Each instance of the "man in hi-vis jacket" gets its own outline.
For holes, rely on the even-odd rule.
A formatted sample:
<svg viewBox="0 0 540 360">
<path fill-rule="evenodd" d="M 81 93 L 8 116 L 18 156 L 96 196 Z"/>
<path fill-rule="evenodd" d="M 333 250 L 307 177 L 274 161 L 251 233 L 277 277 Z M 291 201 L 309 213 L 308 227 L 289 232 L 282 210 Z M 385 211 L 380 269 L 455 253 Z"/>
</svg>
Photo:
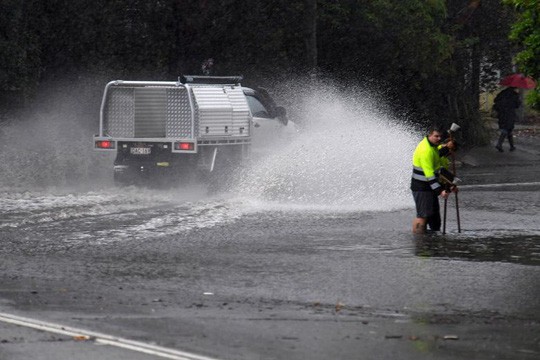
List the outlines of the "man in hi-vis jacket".
<svg viewBox="0 0 540 360">
<path fill-rule="evenodd" d="M 413 222 L 413 233 L 420 234 L 425 232 L 428 225 L 431 231 L 440 231 L 441 223 L 440 209 L 438 196 L 447 199 L 451 191 L 458 191 L 454 185 L 451 189 L 446 189 L 439 180 L 439 169 L 448 167 L 448 159 L 442 154 L 454 149 L 454 145 L 451 141 L 441 146 L 442 132 L 437 128 L 433 127 L 428 131 L 428 135 L 419 143 L 414 152 L 413 157 L 413 172 L 411 182 L 411 188 L 416 206 L 416 217 Z"/>
</svg>

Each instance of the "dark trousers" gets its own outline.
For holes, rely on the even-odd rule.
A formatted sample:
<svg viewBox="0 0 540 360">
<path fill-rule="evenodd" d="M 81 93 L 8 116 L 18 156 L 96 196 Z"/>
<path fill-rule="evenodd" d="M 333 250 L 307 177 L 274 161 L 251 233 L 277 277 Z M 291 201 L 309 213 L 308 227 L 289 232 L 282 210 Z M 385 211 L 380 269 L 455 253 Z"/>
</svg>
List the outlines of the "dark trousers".
<svg viewBox="0 0 540 360">
<path fill-rule="evenodd" d="M 441 226 L 441 222 L 440 209 L 438 196 L 434 193 L 433 206 L 433 215 L 427 218 L 427 224 L 430 230 L 435 231 L 440 231 Z"/>
<path fill-rule="evenodd" d="M 513 129 L 500 129 L 501 131 L 501 133 L 498 140 L 497 145 L 498 148 L 502 148 L 503 143 L 505 139 L 506 138 L 507 138 L 511 149 L 514 148 L 513 133 Z"/>
<path fill-rule="evenodd" d="M 428 228 L 433 231 L 439 231 L 441 227 L 441 221 L 439 201 L 437 192 L 431 191 L 413 191 L 413 196 L 415 201 L 416 209 L 416 215 L 418 218 L 422 218 L 426 219 Z"/>
</svg>

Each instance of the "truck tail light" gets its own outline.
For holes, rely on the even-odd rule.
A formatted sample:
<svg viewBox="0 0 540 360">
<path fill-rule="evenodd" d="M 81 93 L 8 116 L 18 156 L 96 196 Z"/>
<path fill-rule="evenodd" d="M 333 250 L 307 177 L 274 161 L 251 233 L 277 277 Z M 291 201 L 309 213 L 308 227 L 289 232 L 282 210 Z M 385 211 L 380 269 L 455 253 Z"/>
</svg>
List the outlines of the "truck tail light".
<svg viewBox="0 0 540 360">
<path fill-rule="evenodd" d="M 105 140 L 99 140 L 95 142 L 95 146 L 96 148 L 105 149 L 113 149 L 115 148 L 115 144 L 113 141 Z"/>
<path fill-rule="evenodd" d="M 175 150 L 185 150 L 190 151 L 194 150 L 194 146 L 195 147 L 193 142 L 176 142 L 175 145 Z"/>
</svg>

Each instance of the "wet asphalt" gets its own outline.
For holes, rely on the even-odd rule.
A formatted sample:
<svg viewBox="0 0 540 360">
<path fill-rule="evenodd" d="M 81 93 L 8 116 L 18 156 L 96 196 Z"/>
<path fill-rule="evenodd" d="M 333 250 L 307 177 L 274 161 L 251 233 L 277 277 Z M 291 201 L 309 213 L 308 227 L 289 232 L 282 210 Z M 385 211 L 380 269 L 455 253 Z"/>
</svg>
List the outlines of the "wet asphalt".
<svg viewBox="0 0 540 360">
<path fill-rule="evenodd" d="M 96 239 L 108 229 L 129 227 L 133 217 L 169 215 L 180 208 L 165 204 L 113 221 L 95 215 L 57 220 L 44 226 L 39 224 L 2 228 L 0 275 L 0 312 L 130 339 L 220 359 L 538 359 L 540 355 L 540 191 L 540 145 L 537 137 L 518 138 L 516 151 L 499 153 L 491 146 L 464 151 L 459 157 L 458 175 L 465 181 L 459 196 L 461 234 L 457 230 L 455 199 L 449 199 L 446 235 L 411 236 L 412 209 L 377 212 L 324 213 L 305 211 L 259 211 L 240 215 L 235 221 L 158 236 L 132 236 L 128 242 L 103 241 L 98 247 L 90 241 L 59 241 L 83 227 Z M 160 357 L 100 344 L 93 339 L 82 340 L 0 321 L 0 359 L 152 359 Z"/>
</svg>

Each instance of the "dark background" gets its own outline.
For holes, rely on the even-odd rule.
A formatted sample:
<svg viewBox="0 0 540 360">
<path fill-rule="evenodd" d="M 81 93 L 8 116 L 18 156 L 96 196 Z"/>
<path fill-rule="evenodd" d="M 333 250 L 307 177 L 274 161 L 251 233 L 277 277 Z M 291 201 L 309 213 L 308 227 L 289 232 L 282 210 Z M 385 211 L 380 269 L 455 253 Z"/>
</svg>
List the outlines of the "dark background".
<svg viewBox="0 0 540 360">
<path fill-rule="evenodd" d="M 180 74 L 202 74 L 201 65 L 208 58 L 214 59 L 213 75 L 245 75 L 244 85 L 272 87 L 285 82 L 327 84 L 344 88 L 357 87 L 377 93 L 398 116 L 402 115 L 421 125 L 437 122 L 444 126 L 456 121 L 462 124 L 464 140 L 472 144 L 483 140 L 478 101 L 480 90 L 493 88 L 498 80 L 496 69 L 503 74 L 511 72 L 511 56 L 516 52 L 507 39 L 515 14 L 498 1 L 436 0 L 249 0 L 98 0 L 90 2 L 81 0 L 0 0 L 0 104 L 2 120 L 28 117 L 28 113 L 46 107 L 52 93 L 80 94 L 81 106 L 89 111 L 97 107 L 105 83 L 113 79 L 146 80 L 176 80 Z"/>
</svg>

